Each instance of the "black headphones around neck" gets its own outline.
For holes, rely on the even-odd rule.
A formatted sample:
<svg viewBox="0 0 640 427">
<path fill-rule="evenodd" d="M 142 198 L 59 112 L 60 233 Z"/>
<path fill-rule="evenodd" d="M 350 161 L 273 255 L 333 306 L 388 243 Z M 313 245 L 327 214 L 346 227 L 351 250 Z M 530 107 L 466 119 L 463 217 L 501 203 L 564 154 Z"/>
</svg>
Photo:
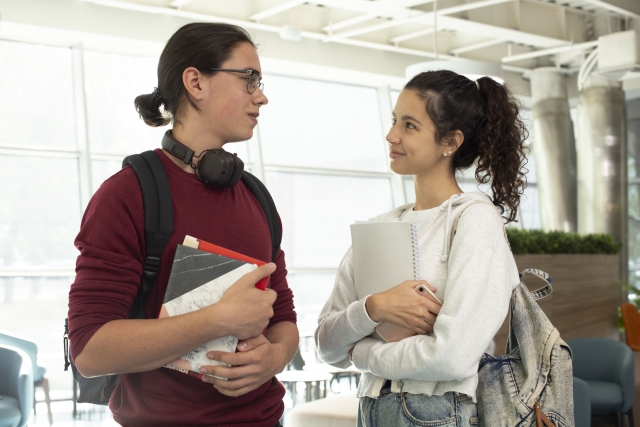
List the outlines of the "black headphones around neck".
<svg viewBox="0 0 640 427">
<path fill-rule="evenodd" d="M 227 152 L 222 149 L 216 149 L 206 150 L 195 157 L 195 152 L 172 137 L 171 130 L 168 130 L 163 137 L 161 145 L 167 151 L 193 168 L 198 179 L 211 186 L 232 187 L 238 183 L 242 175 L 244 168 L 244 163 L 237 155 Z M 192 161 L 194 157 L 200 159 L 196 166 Z"/>
</svg>

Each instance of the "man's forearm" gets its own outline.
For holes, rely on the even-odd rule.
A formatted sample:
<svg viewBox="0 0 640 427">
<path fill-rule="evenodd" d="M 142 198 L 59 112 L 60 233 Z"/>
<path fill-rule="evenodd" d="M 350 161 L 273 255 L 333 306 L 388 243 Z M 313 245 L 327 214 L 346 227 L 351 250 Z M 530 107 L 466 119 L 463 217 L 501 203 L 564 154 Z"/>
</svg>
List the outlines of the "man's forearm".
<svg viewBox="0 0 640 427">
<path fill-rule="evenodd" d="M 93 335 L 79 355 L 75 359 L 75 364 L 82 375 L 89 376 L 141 372 L 159 368 L 211 340 L 229 335 L 243 339 L 257 335 L 265 328 L 273 314 L 272 306 L 276 298 L 276 293 L 269 289 L 263 291 L 255 288 L 256 282 L 274 272 L 275 264 L 268 263 L 241 277 L 226 291 L 219 302 L 190 313 L 168 318 L 139 320 L 116 320 L 106 323 Z"/>
<path fill-rule="evenodd" d="M 286 366 L 294 357 L 298 347 L 299 339 L 299 332 L 296 324 L 288 321 L 282 321 L 269 328 L 266 337 L 271 343 L 278 346 L 282 351 L 282 363 L 278 370 L 278 373 L 283 371 Z"/>
<path fill-rule="evenodd" d="M 80 373 L 87 377 L 111 374 L 118 374 L 147 371 L 158 368 L 181 357 L 189 351 L 213 339 L 228 335 L 223 325 L 211 320 L 216 317 L 202 309 L 191 313 L 169 318 L 132 320 L 127 319 L 111 321 L 101 327 L 92 337 L 74 361 Z"/>
</svg>

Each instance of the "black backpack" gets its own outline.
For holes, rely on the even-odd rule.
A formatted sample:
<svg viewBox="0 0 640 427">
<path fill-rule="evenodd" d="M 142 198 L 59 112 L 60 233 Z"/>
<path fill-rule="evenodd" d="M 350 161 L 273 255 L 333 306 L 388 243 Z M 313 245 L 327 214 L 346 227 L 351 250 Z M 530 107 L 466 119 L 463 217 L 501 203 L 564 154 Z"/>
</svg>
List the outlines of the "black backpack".
<svg viewBox="0 0 640 427">
<path fill-rule="evenodd" d="M 162 253 L 173 231 L 173 209 L 171 192 L 167 176 L 158 154 L 154 151 L 147 151 L 142 153 L 129 156 L 124 159 L 122 167 L 131 166 L 136 173 L 142 192 L 144 211 L 144 228 L 147 254 L 144 263 L 144 269 L 138 293 L 132 304 L 129 315 L 130 319 L 146 319 L 145 303 L 152 289 L 159 272 Z M 68 338 L 68 319 L 65 319 L 64 346 L 66 372 L 71 365 L 73 375 L 79 386 L 78 403 L 85 402 L 100 405 L 108 405 L 110 397 L 120 379 L 120 375 L 109 375 L 85 379 L 77 370 L 70 357 Z M 272 261 L 274 261 L 281 243 L 281 233 L 278 214 L 272 197 L 262 182 L 244 170 L 241 180 L 250 190 L 259 202 L 265 214 L 270 231 L 272 246 Z"/>
</svg>

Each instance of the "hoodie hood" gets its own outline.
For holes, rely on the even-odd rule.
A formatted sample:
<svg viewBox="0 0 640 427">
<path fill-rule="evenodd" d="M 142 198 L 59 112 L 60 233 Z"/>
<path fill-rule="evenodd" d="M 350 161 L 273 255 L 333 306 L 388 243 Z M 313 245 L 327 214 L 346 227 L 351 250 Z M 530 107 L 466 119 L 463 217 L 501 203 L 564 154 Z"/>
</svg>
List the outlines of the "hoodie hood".
<svg viewBox="0 0 640 427">
<path fill-rule="evenodd" d="M 496 209 L 488 195 L 479 191 L 451 195 L 449 199 L 444 202 L 438 207 L 433 219 L 446 215 L 445 219 L 444 236 L 444 245 L 441 262 L 447 262 L 451 245 L 451 240 L 454 234 L 457 223 L 460 217 L 464 211 L 469 205 L 477 203 L 483 203 L 491 205 Z M 398 207 L 389 212 L 373 219 L 377 221 L 399 221 L 402 213 L 409 209 L 413 209 L 414 203 L 410 203 Z M 431 221 L 425 228 L 429 227 L 434 221 Z"/>
</svg>

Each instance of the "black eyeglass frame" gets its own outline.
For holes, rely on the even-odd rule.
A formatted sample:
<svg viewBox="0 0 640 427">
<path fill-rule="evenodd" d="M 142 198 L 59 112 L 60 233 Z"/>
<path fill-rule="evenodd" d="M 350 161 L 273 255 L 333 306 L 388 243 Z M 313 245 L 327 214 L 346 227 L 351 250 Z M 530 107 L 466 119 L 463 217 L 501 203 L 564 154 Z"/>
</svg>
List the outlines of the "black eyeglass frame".
<svg viewBox="0 0 640 427">
<path fill-rule="evenodd" d="M 249 75 L 249 77 L 245 79 L 247 83 L 246 89 L 249 94 L 253 94 L 258 87 L 264 93 L 264 83 L 262 83 L 262 78 L 260 74 L 257 70 L 251 69 L 238 69 L 216 68 L 209 68 L 208 71 L 220 71 L 227 72 L 244 73 Z M 257 75 L 257 83 L 253 86 L 251 86 L 251 82 L 253 78 L 254 74 Z M 253 91 L 249 89 L 253 87 Z"/>
</svg>

